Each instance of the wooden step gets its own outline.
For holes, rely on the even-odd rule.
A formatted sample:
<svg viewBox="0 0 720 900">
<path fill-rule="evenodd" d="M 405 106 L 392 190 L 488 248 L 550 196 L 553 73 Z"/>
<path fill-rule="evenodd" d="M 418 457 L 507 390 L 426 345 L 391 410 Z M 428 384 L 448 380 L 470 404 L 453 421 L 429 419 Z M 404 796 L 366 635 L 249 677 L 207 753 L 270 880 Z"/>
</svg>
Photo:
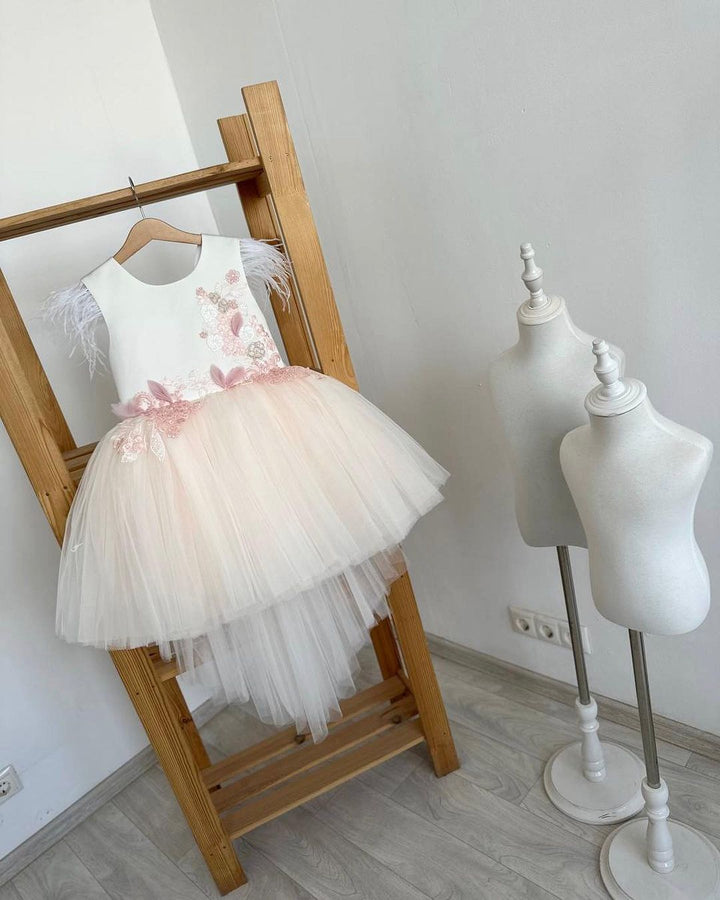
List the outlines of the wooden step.
<svg viewBox="0 0 720 900">
<path fill-rule="evenodd" d="M 242 774 L 259 765 L 296 747 L 307 739 L 307 734 L 299 734 L 294 727 L 290 727 L 203 770 L 203 779 L 208 788 L 223 783 Z M 340 703 L 342 718 L 328 723 L 329 729 L 333 729 L 353 718 L 376 707 L 388 703 L 392 698 L 405 693 L 405 687 L 396 675 L 367 689 Z"/>
<path fill-rule="evenodd" d="M 237 809 L 223 815 L 221 819 L 229 836 L 234 839 L 319 795 L 400 753 L 424 741 L 424 733 L 418 718 L 404 722 L 325 764 L 318 766 L 271 791 L 265 792 L 247 802 Z"/>
<path fill-rule="evenodd" d="M 98 442 L 93 442 L 73 449 L 62 454 L 74 484 L 78 485 L 91 456 Z"/>
<path fill-rule="evenodd" d="M 164 682 L 179 676 L 183 671 L 177 661 L 174 657 L 169 660 L 165 660 L 161 655 L 157 645 L 151 645 L 147 648 L 149 657 L 155 668 L 155 670 L 160 681 Z"/>
<path fill-rule="evenodd" d="M 384 710 L 356 719 L 335 730 L 319 743 L 303 746 L 256 770 L 250 774 L 221 788 L 213 794 L 213 801 L 219 812 L 223 812 L 310 769 L 363 743 L 370 738 L 396 727 L 401 722 L 416 715 L 417 711 L 414 699 L 410 694 Z"/>
</svg>

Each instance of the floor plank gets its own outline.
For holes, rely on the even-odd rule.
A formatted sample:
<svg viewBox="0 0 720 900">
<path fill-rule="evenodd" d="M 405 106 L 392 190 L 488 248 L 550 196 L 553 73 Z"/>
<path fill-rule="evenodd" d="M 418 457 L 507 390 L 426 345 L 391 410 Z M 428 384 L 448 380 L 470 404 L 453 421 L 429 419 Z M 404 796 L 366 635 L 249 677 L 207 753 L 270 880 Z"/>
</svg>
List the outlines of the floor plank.
<svg viewBox="0 0 720 900">
<path fill-rule="evenodd" d="M 0 900 L 23 900 L 23 899 L 11 881 L 5 884 L 0 886 Z"/>
<path fill-rule="evenodd" d="M 536 816 L 600 848 L 605 839 L 618 825 L 591 825 L 576 821 L 567 816 L 559 810 L 551 803 L 546 794 L 542 778 L 540 778 L 528 793 L 523 800 L 521 806 L 531 812 Z"/>
<path fill-rule="evenodd" d="M 328 826 L 404 878 L 429 897 L 446 897 L 455 900 L 517 900 L 521 898 L 549 898 L 554 896 L 467 843 L 412 811 L 396 803 L 364 785 L 349 781 L 316 815 Z M 423 770 L 426 777 L 435 779 L 434 773 Z M 415 777 L 413 773 L 398 789 Z"/>
<path fill-rule="evenodd" d="M 537 758 L 479 733 L 459 723 L 452 723 L 452 731 L 461 760 L 461 767 L 458 774 L 484 789 L 512 803 L 520 804 L 542 774 L 544 763 Z"/>
<path fill-rule="evenodd" d="M 176 862 L 191 850 L 195 845 L 195 840 L 166 778 L 160 767 L 156 765 L 114 798 L 114 803 L 165 855 Z"/>
<path fill-rule="evenodd" d="M 505 680 L 442 658 L 438 658 L 433 660 L 444 695 L 446 691 L 446 684 L 461 683 L 477 689 L 485 695 L 490 694 L 503 699 L 514 705 L 521 705 L 544 717 L 562 721 L 567 726 L 563 733 L 570 735 L 566 740 L 577 740 L 579 733 L 576 722 L 576 716 L 574 707 L 511 683 Z M 617 723 L 601 720 L 600 725 L 600 739 L 615 741 L 636 751 L 642 756 L 642 741 L 639 731 Z M 687 749 L 662 741 L 658 741 L 658 755 L 663 759 L 682 765 L 687 763 L 691 754 Z"/>
<path fill-rule="evenodd" d="M 15 877 L 13 882 L 22 900 L 108 900 L 108 895 L 65 841 L 61 841 Z"/>
<path fill-rule="evenodd" d="M 439 779 L 423 769 L 418 769 L 396 789 L 393 796 L 398 802 L 448 833 L 456 836 L 498 862 L 564 900 L 608 899 L 600 878 L 597 848 L 587 842 L 472 784 L 455 773 Z"/>
<path fill-rule="evenodd" d="M 419 752 L 406 752 L 398 755 L 375 767 L 359 775 L 357 780 L 366 785 L 380 792 L 389 796 L 406 777 L 420 765 L 430 765 L 430 758 L 424 743 L 412 749 Z M 336 790 L 340 790 L 341 786 Z"/>
<path fill-rule="evenodd" d="M 686 765 L 688 768 L 710 777 L 720 780 L 720 762 L 702 756 L 696 753 L 692 753 L 690 758 Z"/>
<path fill-rule="evenodd" d="M 248 843 L 271 859 L 274 864 L 320 900 L 426 900 L 426 896 L 397 874 L 374 858 L 351 844 L 334 829 L 326 826 L 307 810 L 295 809 L 247 835 Z"/>
<path fill-rule="evenodd" d="M 460 645 L 434 635 L 428 635 L 429 646 L 434 649 L 433 658 L 444 658 L 472 669 L 479 670 L 509 682 L 517 688 L 526 688 L 537 695 L 550 697 L 570 707 L 574 701 L 575 691 L 571 684 L 551 678 Z M 670 719 L 655 713 L 655 729 L 659 739 L 678 746 L 688 751 L 720 762 L 720 736 Z M 637 709 L 630 704 L 595 693 L 602 719 L 624 725 L 634 730 L 637 726 Z M 566 670 L 568 681 L 573 679 L 571 664 L 568 659 Z M 626 672 L 630 675 L 629 657 Z"/>
<path fill-rule="evenodd" d="M 132 823 L 111 801 L 67 836 L 67 843 L 113 900 L 206 900 L 205 894 Z"/>
<path fill-rule="evenodd" d="M 574 730 L 562 720 L 547 716 L 521 704 L 514 703 L 460 680 L 445 678 L 443 685 L 443 693 L 451 723 L 458 723 L 515 750 L 529 754 L 543 762 L 554 752 L 576 736 Z"/>
<path fill-rule="evenodd" d="M 313 900 L 313 896 L 274 865 L 263 853 L 251 846 L 243 839 L 234 843 L 249 883 L 224 896 L 226 900 Z M 201 854 L 197 847 L 193 847 L 178 863 L 181 869 L 203 892 L 211 900 L 218 900 L 222 896 L 216 886 Z"/>
<path fill-rule="evenodd" d="M 720 781 L 696 772 L 690 769 L 664 761 L 661 765 L 661 773 L 668 785 L 670 793 L 669 804 L 672 818 L 702 831 L 709 837 L 720 840 Z M 553 822 L 564 829 L 600 846 L 613 826 L 593 826 L 573 821 L 557 810 L 547 798 L 541 780 L 525 798 L 522 805 L 537 815 Z"/>
<path fill-rule="evenodd" d="M 685 767 L 663 762 L 660 767 L 661 776 L 667 781 L 670 794 L 669 803 L 672 818 L 701 830 L 709 836 L 720 838 L 720 781 Z"/>
<path fill-rule="evenodd" d="M 442 688 L 450 719 L 456 721 L 509 746 L 545 761 L 558 749 L 578 739 L 578 730 L 574 722 L 565 720 L 484 690 L 477 686 L 454 678 L 445 677 Z M 683 765 L 688 757 L 688 752 L 671 745 L 658 745 L 658 751 L 662 758 Z M 630 732 L 625 743 L 637 750 L 641 744 L 640 736 Z M 607 738 L 612 737 L 605 728 L 605 723 L 601 723 L 601 732 Z M 612 729 L 622 729 L 615 724 Z"/>
</svg>

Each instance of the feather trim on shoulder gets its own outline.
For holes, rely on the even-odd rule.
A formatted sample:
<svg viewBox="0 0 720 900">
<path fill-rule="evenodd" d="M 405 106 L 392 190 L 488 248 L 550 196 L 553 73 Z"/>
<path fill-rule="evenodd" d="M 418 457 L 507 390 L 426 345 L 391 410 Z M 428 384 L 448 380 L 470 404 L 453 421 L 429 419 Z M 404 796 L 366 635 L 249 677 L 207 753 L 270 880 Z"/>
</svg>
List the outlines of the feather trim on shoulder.
<svg viewBox="0 0 720 900">
<path fill-rule="evenodd" d="M 281 298 L 283 309 L 289 308 L 291 267 L 286 257 L 274 243 L 250 238 L 239 238 L 242 261 L 249 287 L 255 299 L 264 310 L 271 313 L 270 294 L 275 293 Z"/>
<path fill-rule="evenodd" d="M 51 293 L 43 305 L 43 318 L 53 326 L 60 326 L 72 342 L 71 357 L 78 347 L 87 361 L 91 378 L 99 366 L 102 370 L 105 366 L 105 354 L 99 345 L 98 339 L 106 325 L 101 311 L 94 298 L 82 281 L 67 288 Z"/>
</svg>

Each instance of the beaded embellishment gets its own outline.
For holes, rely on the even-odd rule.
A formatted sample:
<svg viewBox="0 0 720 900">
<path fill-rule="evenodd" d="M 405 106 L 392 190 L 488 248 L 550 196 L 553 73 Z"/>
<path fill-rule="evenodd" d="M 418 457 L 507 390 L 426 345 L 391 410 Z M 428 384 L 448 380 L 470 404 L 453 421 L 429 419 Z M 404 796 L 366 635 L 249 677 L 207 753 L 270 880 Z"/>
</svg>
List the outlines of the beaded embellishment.
<svg viewBox="0 0 720 900">
<path fill-rule="evenodd" d="M 218 282 L 211 291 L 199 286 L 195 292 L 204 326 L 198 335 L 206 342 L 209 349 L 234 359 L 247 358 L 251 360 L 251 367 L 260 373 L 283 364 L 271 335 L 255 314 L 249 314 L 248 307 L 243 301 L 243 283 L 241 273 L 231 268 L 226 273 L 222 282 Z"/>
</svg>

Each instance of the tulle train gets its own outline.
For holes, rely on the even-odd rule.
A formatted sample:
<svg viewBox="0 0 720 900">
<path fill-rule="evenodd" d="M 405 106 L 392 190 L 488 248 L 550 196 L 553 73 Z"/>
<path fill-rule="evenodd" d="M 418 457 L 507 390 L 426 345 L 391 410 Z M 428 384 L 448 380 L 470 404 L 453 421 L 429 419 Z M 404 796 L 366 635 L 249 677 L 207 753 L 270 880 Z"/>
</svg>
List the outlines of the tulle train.
<svg viewBox="0 0 720 900">
<path fill-rule="evenodd" d="M 309 731 L 316 742 L 327 734 L 327 721 L 340 715 L 339 700 L 355 694 L 354 676 L 358 668 L 357 652 L 368 641 L 368 631 L 376 623 L 375 614 L 386 615 L 385 595 L 391 582 L 406 569 L 400 550 L 381 554 L 342 576 L 330 579 L 318 587 L 289 601 L 249 614 L 198 639 L 174 642 L 174 651 L 190 677 L 221 696 L 222 700 L 249 704 L 253 712 L 265 722 L 279 726 L 293 723 L 299 732 Z"/>
</svg>

